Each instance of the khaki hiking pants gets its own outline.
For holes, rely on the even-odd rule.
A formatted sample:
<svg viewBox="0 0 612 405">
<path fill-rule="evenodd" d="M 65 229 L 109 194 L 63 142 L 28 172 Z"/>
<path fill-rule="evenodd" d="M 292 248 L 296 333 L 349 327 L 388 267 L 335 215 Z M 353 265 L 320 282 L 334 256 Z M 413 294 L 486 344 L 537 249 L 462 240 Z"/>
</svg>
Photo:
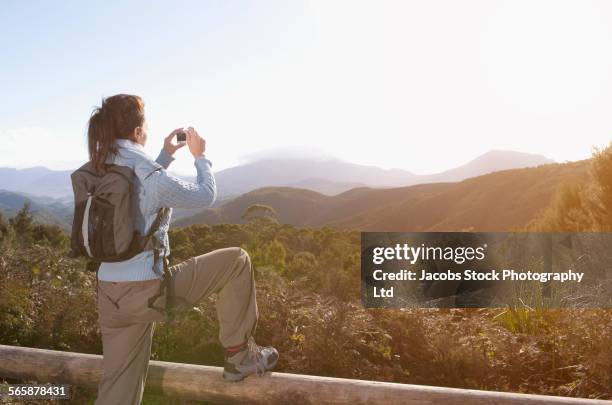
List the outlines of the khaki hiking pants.
<svg viewBox="0 0 612 405">
<path fill-rule="evenodd" d="M 103 376 L 98 388 L 98 394 L 95 405 L 140 404 L 145 386 L 153 334 L 156 322 L 165 319 L 165 314 L 148 306 L 148 299 L 159 292 L 161 279 L 141 281 L 111 282 L 99 280 L 97 291 L 98 313 L 103 345 Z M 234 247 L 216 250 L 187 260 L 169 268 L 174 280 L 177 307 L 193 306 L 212 293 L 219 293 L 216 308 L 220 328 L 219 338 L 223 347 L 236 346 L 248 339 L 255 332 L 258 316 L 254 278 L 248 253 L 240 248 Z M 154 303 L 154 307 L 165 306 L 165 296 L 161 295 Z"/>
</svg>

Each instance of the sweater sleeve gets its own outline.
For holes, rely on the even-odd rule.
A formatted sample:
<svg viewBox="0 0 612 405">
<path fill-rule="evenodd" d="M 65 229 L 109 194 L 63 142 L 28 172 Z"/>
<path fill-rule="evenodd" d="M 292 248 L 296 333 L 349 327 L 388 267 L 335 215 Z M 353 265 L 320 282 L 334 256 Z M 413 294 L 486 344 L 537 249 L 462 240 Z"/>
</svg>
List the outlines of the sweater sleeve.
<svg viewBox="0 0 612 405">
<path fill-rule="evenodd" d="M 197 171 L 196 183 L 186 181 L 178 178 L 170 174 L 165 170 L 160 170 L 154 173 L 151 177 L 153 195 L 155 196 L 159 206 L 166 207 L 188 209 L 211 207 L 217 196 L 217 190 L 211 162 L 203 156 L 196 158 L 194 164 Z"/>
<path fill-rule="evenodd" d="M 162 166 L 166 169 L 168 168 L 170 164 L 175 159 L 163 148 L 162 148 L 156 160 L 156 162 Z"/>
</svg>

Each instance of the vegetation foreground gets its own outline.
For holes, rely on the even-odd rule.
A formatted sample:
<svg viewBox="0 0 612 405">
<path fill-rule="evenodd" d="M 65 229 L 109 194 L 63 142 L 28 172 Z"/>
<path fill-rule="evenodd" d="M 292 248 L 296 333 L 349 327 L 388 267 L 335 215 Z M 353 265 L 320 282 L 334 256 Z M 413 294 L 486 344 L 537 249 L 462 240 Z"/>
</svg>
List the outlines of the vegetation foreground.
<svg viewBox="0 0 612 405">
<path fill-rule="evenodd" d="M 221 247 L 242 246 L 250 253 L 255 267 L 260 315 L 256 337 L 258 341 L 276 346 L 282 354 L 276 370 L 284 372 L 453 387 L 607 399 L 612 399 L 612 310 L 598 309 L 535 310 L 528 308 L 485 309 L 367 310 L 360 304 L 359 233 L 328 228 L 305 229 L 277 223 L 272 217 L 258 214 L 272 211 L 267 207 L 257 206 L 247 212 L 251 222 L 240 225 L 195 225 L 170 231 L 174 263 Z M 0 217 L 0 344 L 99 354 L 102 350 L 97 321 L 95 298 L 95 273 L 85 271 L 85 261 L 68 258 L 68 236 L 56 226 L 34 224 L 26 206 L 18 215 L 8 221 Z M 529 230 L 611 231 L 612 221 L 612 150 L 608 148 L 594 153 L 589 184 L 569 185 L 562 189 L 552 204 L 529 225 Z M 222 366 L 223 361 L 214 306 L 213 296 L 193 308 L 182 312 L 174 325 L 157 324 L 151 359 Z M 78 388 L 71 403 L 90 403 L 95 396 L 95 391 Z M 146 394 L 143 403 L 173 403 L 168 399 Z"/>
</svg>

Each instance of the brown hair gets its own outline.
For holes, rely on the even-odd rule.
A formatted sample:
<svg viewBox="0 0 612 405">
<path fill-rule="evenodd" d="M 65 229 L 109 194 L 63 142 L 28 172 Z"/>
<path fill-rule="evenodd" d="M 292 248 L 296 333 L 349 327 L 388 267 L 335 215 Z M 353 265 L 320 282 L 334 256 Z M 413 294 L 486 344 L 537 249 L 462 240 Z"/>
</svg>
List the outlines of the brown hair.
<svg viewBox="0 0 612 405">
<path fill-rule="evenodd" d="M 114 141 L 119 138 L 124 139 L 129 139 L 135 128 L 144 125 L 144 103 L 140 97 L 134 95 L 122 94 L 118 94 L 104 99 L 103 98 L 101 106 L 95 108 L 89 120 L 88 129 L 88 148 L 90 161 L 98 171 L 105 171 L 105 162 L 108 155 L 117 153 L 117 149 Z"/>
</svg>

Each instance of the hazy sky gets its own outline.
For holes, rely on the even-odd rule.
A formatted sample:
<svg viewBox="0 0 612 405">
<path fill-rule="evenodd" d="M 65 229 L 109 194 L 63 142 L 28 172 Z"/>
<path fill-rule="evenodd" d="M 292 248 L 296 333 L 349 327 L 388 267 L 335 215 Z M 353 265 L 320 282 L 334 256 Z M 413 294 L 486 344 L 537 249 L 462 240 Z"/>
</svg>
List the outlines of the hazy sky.
<svg viewBox="0 0 612 405">
<path fill-rule="evenodd" d="M 207 139 L 208 155 L 217 171 L 248 159 L 273 153 L 294 156 L 301 153 L 330 155 L 353 162 L 406 169 L 418 173 L 430 173 L 453 167 L 491 149 L 508 149 L 543 154 L 560 162 L 588 157 L 593 146 L 609 143 L 612 131 L 612 2 L 579 0 L 477 1 L 262 1 L 126 2 L 96 1 L 5 1 L 0 2 L 0 166 L 72 168 L 86 159 L 85 132 L 91 109 L 105 97 L 121 92 L 141 95 L 145 99 L 150 138 L 146 150 L 157 156 L 164 136 L 176 127 L 192 125 Z M 187 150 L 180 150 L 172 170 L 182 173 L 194 172 Z"/>
</svg>

